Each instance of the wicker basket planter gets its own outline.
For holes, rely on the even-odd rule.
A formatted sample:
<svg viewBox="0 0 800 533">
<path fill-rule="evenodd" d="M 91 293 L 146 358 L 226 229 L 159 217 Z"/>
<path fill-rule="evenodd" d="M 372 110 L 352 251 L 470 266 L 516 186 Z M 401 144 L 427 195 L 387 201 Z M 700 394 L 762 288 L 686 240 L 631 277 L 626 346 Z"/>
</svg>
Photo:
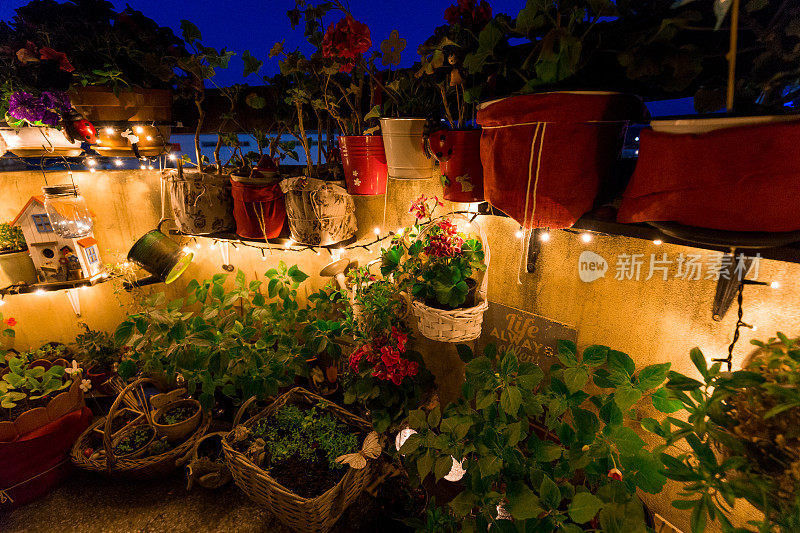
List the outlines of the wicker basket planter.
<svg viewBox="0 0 800 533">
<path fill-rule="evenodd" d="M 335 244 L 353 237 L 357 231 L 354 200 L 341 185 L 313 178 L 295 177 L 281 181 L 281 188 L 285 193 L 286 208 L 292 239 L 298 243 L 315 246 L 325 246 Z"/>
<path fill-rule="evenodd" d="M 210 415 L 204 414 L 198 429 L 185 441 L 161 454 L 137 458 L 121 458 L 113 454 L 111 427 L 111 421 L 124 402 L 134 409 L 139 409 L 145 395 L 140 387 L 145 383 L 156 384 L 155 380 L 148 378 L 140 378 L 128 385 L 119 395 L 114 402 L 107 417 L 100 418 L 85 430 L 72 447 L 71 456 L 72 463 L 80 468 L 114 477 L 130 479 L 141 479 L 162 476 L 174 470 L 186 462 L 196 442 L 204 435 L 211 421 Z M 94 449 L 99 438 L 95 429 L 103 426 L 102 449 L 95 453 L 84 453 Z"/>
<path fill-rule="evenodd" d="M 233 214 L 233 200 L 229 178 L 223 175 L 195 172 L 184 172 L 173 171 L 168 175 L 171 204 L 177 226 L 182 233 L 200 235 L 233 230 L 236 226 Z"/>
<path fill-rule="evenodd" d="M 474 307 L 445 310 L 432 307 L 420 300 L 414 300 L 411 305 L 413 314 L 418 318 L 418 326 L 421 334 L 427 338 L 435 341 L 457 343 L 471 341 L 480 337 L 482 329 L 483 315 L 488 308 L 487 293 L 489 274 L 490 252 L 488 241 L 482 227 L 476 222 L 470 222 L 478 228 L 484 252 L 484 262 L 486 269 L 483 273 L 482 280 L 477 290 Z M 462 214 L 461 218 L 468 220 Z"/>
<path fill-rule="evenodd" d="M 282 485 L 244 455 L 233 448 L 230 443 L 235 430 L 223 440 L 223 448 L 227 463 L 235 482 L 245 493 L 252 500 L 263 505 L 287 526 L 297 531 L 316 533 L 324 533 L 330 530 L 347 508 L 359 496 L 373 476 L 374 472 L 372 461 L 368 460 L 365 468 L 361 469 L 349 468 L 342 479 L 333 487 L 321 495 L 313 498 L 303 498 Z M 290 402 L 314 405 L 322 404 L 322 408 L 346 424 L 364 432 L 369 432 L 373 429 L 368 422 L 331 403 L 320 396 L 298 387 L 291 390 L 281 396 L 263 411 L 246 422 L 245 426 L 250 427 L 259 420 L 271 416 L 280 408 Z M 247 401 L 240 410 L 237 421 L 249 403 Z"/>
</svg>

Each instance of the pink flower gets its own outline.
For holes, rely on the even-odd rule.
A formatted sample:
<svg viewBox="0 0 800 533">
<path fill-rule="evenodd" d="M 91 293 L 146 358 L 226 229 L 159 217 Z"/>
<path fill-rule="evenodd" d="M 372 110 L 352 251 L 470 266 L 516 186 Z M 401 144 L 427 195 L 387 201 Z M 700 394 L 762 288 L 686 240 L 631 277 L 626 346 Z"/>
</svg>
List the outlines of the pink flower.
<svg viewBox="0 0 800 533">
<path fill-rule="evenodd" d="M 416 201 L 412 202 L 409 212 L 414 214 L 417 219 L 420 220 L 432 217 L 434 211 L 437 206 L 443 206 L 444 204 L 435 196 L 431 199 L 426 197 L 425 195 L 421 195 Z M 429 205 L 431 200 L 433 201 L 433 205 Z"/>
<path fill-rule="evenodd" d="M 5 324 L 11 327 L 12 327 L 16 326 L 17 322 L 15 318 L 11 317 L 4 321 Z"/>
<path fill-rule="evenodd" d="M 346 60 L 340 66 L 340 72 L 351 72 L 355 64 L 355 60 L 369 49 L 371 44 L 370 30 L 366 25 L 355 20 L 349 13 L 337 23 L 329 26 L 323 38 L 322 45 L 323 57 Z"/>
</svg>

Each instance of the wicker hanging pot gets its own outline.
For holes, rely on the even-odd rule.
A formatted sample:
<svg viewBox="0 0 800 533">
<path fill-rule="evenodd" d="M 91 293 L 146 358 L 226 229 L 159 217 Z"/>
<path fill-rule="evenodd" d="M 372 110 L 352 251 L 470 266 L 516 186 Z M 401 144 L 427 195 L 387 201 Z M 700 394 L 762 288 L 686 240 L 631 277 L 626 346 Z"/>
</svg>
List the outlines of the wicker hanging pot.
<svg viewBox="0 0 800 533">
<path fill-rule="evenodd" d="M 168 176 L 171 204 L 177 227 L 184 234 L 202 235 L 230 231 L 234 229 L 236 225 L 233 216 L 233 200 L 229 178 L 223 175 L 198 172 L 185 172 L 181 170 L 174 170 Z"/>
<path fill-rule="evenodd" d="M 484 252 L 484 262 L 486 266 L 480 285 L 476 285 L 475 295 L 471 307 L 448 310 L 430 306 L 424 301 L 416 299 L 411 304 L 413 314 L 419 319 L 418 326 L 423 336 L 432 340 L 444 342 L 459 343 L 477 339 L 481 334 L 484 313 L 488 309 L 487 292 L 489 275 L 490 255 L 489 245 L 483 228 L 475 221 L 471 222 L 464 215 L 457 215 L 452 218 L 461 218 L 478 229 Z M 423 229 L 418 238 L 424 238 L 425 234 L 433 227 L 433 221 Z"/>
</svg>

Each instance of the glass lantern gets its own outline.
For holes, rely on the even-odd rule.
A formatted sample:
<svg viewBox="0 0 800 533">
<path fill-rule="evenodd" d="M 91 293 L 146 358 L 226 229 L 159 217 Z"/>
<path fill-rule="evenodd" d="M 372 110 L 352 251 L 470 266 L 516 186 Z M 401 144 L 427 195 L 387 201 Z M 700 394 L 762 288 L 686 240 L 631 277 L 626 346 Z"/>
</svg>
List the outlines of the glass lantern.
<svg viewBox="0 0 800 533">
<path fill-rule="evenodd" d="M 44 206 L 54 232 L 58 235 L 65 238 L 79 238 L 87 236 L 92 232 L 93 224 L 92 217 L 84 198 L 80 196 L 78 188 L 73 184 L 49 186 L 43 187 L 44 199 Z"/>
</svg>

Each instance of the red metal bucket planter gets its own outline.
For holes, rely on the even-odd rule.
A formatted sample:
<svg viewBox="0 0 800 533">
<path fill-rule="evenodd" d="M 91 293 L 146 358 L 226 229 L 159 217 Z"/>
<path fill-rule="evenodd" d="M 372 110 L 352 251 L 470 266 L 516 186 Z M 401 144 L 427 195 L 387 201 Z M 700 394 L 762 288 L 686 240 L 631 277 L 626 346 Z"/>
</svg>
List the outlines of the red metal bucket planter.
<svg viewBox="0 0 800 533">
<path fill-rule="evenodd" d="M 591 210 L 601 185 L 611 180 L 614 164 L 621 150 L 624 133 L 628 122 L 642 119 L 644 107 L 639 98 L 617 93 L 555 92 L 510 97 L 481 105 L 476 119 L 483 128 L 480 144 L 484 175 L 484 194 L 489 202 L 527 228 L 545 227 L 556 228 L 570 227 L 584 214 Z"/>
<path fill-rule="evenodd" d="M 268 185 L 251 185 L 240 183 L 232 179 L 233 212 L 236 223 L 236 232 L 240 237 L 252 239 L 268 239 L 277 238 L 283 229 L 286 217 L 284 195 L 278 182 Z"/>
<path fill-rule="evenodd" d="M 352 195 L 382 195 L 386 193 L 388 171 L 382 136 L 339 136 L 339 145 L 348 193 Z"/>
<path fill-rule="evenodd" d="M 480 156 L 480 148 L 481 130 L 456 131 L 442 130 L 431 134 L 428 140 L 432 154 L 440 164 L 441 176 L 445 199 L 454 202 L 484 202 L 483 168 Z"/>
</svg>

